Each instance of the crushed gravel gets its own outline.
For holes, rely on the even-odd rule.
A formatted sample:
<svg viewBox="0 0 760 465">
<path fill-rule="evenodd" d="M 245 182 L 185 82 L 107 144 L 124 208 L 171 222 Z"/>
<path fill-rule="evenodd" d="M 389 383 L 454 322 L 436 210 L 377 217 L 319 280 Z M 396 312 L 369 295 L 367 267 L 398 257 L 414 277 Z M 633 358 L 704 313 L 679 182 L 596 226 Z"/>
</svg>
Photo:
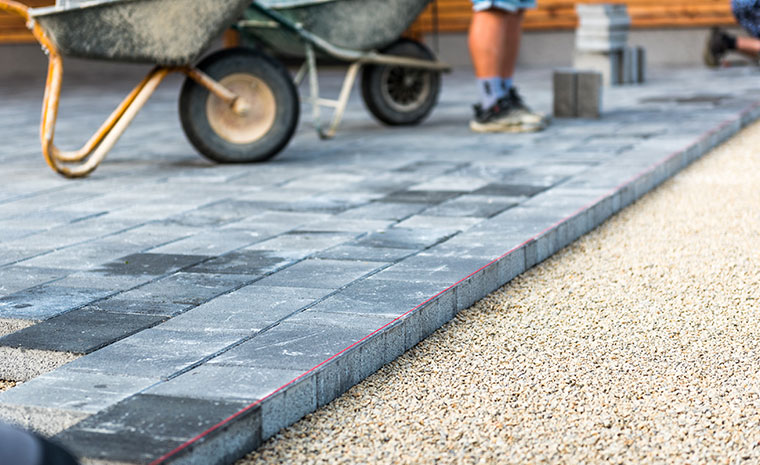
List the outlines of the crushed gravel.
<svg viewBox="0 0 760 465">
<path fill-rule="evenodd" d="M 760 463 L 760 186 L 760 125 L 754 125 L 601 227 L 466 311 L 412 350 L 327 406 L 282 432 L 237 464 L 300 463 L 446 464 L 451 463 L 652 463 L 675 464 L 700 463 Z"/>
</svg>

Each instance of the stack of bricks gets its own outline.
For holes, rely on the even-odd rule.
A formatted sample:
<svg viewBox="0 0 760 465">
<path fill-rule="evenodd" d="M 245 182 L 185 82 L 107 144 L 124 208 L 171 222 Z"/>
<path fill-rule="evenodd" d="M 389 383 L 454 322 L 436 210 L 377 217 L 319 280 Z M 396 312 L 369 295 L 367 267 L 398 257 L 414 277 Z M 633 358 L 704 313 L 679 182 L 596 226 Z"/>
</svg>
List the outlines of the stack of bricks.
<svg viewBox="0 0 760 465">
<path fill-rule="evenodd" d="M 605 85 L 617 85 L 641 83 L 645 81 L 646 72 L 645 61 L 645 50 L 641 47 L 629 47 L 627 43 L 631 21 L 625 4 L 578 4 L 577 9 L 579 24 L 576 34 L 576 50 L 574 60 L 574 67 L 578 69 L 587 69 L 597 71 L 601 73 Z"/>
</svg>

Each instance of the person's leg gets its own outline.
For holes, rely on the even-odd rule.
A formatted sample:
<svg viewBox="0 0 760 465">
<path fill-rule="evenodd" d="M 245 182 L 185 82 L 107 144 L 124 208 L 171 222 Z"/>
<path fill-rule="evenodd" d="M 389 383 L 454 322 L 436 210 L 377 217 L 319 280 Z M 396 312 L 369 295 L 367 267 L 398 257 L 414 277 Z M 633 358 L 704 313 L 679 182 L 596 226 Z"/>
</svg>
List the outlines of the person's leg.
<svg viewBox="0 0 760 465">
<path fill-rule="evenodd" d="M 704 57 L 705 64 L 711 67 L 717 67 L 728 52 L 736 51 L 754 59 L 760 57 L 760 25 L 760 0 L 732 0 L 732 11 L 738 23 L 749 33 L 752 37 L 736 37 L 717 28 L 713 28 L 705 46 Z"/>
<path fill-rule="evenodd" d="M 481 108 L 489 108 L 505 95 L 502 89 L 501 83 L 502 73 L 505 66 L 505 55 L 507 39 L 507 31 L 506 27 L 508 15 L 505 11 L 492 8 L 474 12 L 469 33 L 469 47 L 472 59 L 475 75 L 478 80 L 481 96 Z"/>
<path fill-rule="evenodd" d="M 504 49 L 500 72 L 501 79 L 503 79 L 508 91 L 511 87 L 521 44 L 522 34 L 522 25 L 524 14 L 524 10 L 520 10 L 514 13 L 507 13 L 505 21 Z"/>
<path fill-rule="evenodd" d="M 760 55 L 760 40 L 752 37 L 736 37 L 736 50 L 747 55 L 751 57 L 756 58 Z"/>
</svg>

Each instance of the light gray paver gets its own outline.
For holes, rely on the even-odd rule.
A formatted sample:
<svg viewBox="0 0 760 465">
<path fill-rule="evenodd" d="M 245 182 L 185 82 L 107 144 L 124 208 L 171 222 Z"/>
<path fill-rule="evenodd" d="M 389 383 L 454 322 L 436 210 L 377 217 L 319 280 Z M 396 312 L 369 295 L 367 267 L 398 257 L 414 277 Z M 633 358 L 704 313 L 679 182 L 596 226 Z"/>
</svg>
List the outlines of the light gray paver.
<svg viewBox="0 0 760 465">
<path fill-rule="evenodd" d="M 199 159 L 182 136 L 173 115 L 174 89 L 163 87 L 93 177 L 75 182 L 60 179 L 44 168 L 36 142 L 37 92 L 13 94 L 3 103 L 19 117 L 3 119 L 0 136 L 9 143 L 0 153 L 9 181 L 0 185 L 0 334 L 14 333 L 0 352 L 26 347 L 64 363 L 100 340 L 116 339 L 142 324 L 164 322 L 108 345 L 0 395 L 0 415 L 51 434 L 91 460 L 148 463 L 223 421 L 202 440 L 165 459 L 171 463 L 225 464 L 307 413 L 327 403 L 437 329 L 461 310 L 581 236 L 759 116 L 756 76 L 746 70 L 669 72 L 641 87 L 609 90 L 600 121 L 558 120 L 543 134 L 473 135 L 467 130 L 470 76 L 459 71 L 446 79 L 441 105 L 422 127 L 379 130 L 353 99 L 343 131 L 333 141 L 321 142 L 305 127 L 283 154 L 267 164 L 215 166 Z M 94 92 L 85 80 L 61 102 L 72 118 L 60 125 L 62 143 L 77 142 L 72 134 L 111 110 L 110 91 Z M 82 344 L 42 353 L 43 330 L 59 321 L 80 324 L 77 316 L 91 314 L 124 322 L 126 332 L 90 330 Z M 546 111 L 551 105 L 549 72 L 543 69 L 524 81 L 523 92 L 533 106 Z M 706 95 L 703 84 L 707 80 L 723 86 L 725 96 Z M 16 371 L 37 359 L 2 360 Z M 24 331 L 23 327 L 41 320 L 51 321 Z M 198 423 L 185 424 L 188 415 L 197 415 Z M 62 390 L 58 397 L 49 389 L 53 383 Z"/>
</svg>

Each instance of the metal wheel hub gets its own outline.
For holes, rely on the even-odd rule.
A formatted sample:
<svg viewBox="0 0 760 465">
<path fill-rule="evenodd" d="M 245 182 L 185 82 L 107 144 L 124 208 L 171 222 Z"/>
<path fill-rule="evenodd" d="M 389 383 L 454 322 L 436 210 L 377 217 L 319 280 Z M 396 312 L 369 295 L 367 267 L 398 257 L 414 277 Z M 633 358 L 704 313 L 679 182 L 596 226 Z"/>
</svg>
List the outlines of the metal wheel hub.
<svg viewBox="0 0 760 465">
<path fill-rule="evenodd" d="M 381 89 L 385 101 L 396 110 L 402 112 L 406 112 L 413 111 L 425 102 L 431 91 L 431 76 L 429 72 L 422 70 L 399 67 L 387 67 L 383 73 L 381 83 Z"/>
<path fill-rule="evenodd" d="M 238 97 L 246 105 L 246 111 L 238 111 L 211 93 L 207 102 L 207 113 L 210 126 L 220 137 L 234 144 L 250 144 L 264 137 L 274 125 L 276 116 L 276 103 L 274 93 L 264 81 L 255 76 L 244 73 L 236 73 L 225 77 L 219 82 Z"/>
</svg>

